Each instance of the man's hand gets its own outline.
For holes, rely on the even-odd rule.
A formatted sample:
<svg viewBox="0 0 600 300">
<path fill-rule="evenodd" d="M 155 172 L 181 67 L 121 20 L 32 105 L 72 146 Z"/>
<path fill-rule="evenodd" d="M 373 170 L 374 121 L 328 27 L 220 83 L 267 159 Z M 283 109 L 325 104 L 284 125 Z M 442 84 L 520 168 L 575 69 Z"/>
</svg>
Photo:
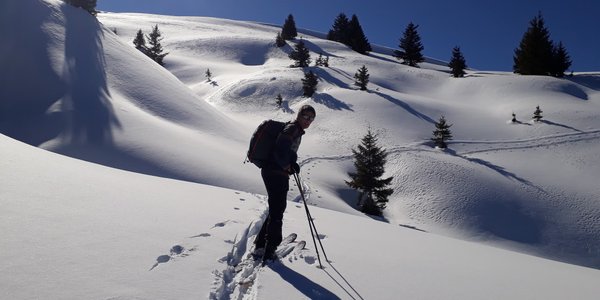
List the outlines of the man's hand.
<svg viewBox="0 0 600 300">
<path fill-rule="evenodd" d="M 299 174 L 300 172 L 300 166 L 297 164 L 299 163 L 293 162 L 290 167 L 292 175 L 293 174 Z"/>
</svg>

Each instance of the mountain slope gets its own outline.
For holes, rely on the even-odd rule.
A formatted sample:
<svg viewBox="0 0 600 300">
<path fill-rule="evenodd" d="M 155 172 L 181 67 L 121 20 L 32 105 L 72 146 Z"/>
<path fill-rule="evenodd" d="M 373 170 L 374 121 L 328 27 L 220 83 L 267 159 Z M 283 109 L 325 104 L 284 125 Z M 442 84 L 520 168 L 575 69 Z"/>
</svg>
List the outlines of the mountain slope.
<svg viewBox="0 0 600 300">
<path fill-rule="evenodd" d="M 476 241 L 598 269 L 600 249 L 596 243 L 600 238 L 598 188 L 592 178 L 597 178 L 600 100 L 598 74 L 575 74 L 573 78 L 561 79 L 490 72 L 469 72 L 467 78 L 451 79 L 444 67 L 432 61 L 414 69 L 400 64 L 387 53 L 357 54 L 342 45 L 304 33 L 304 39 L 314 57 L 319 53 L 330 56 L 330 68 L 309 67 L 320 76 L 317 94 L 311 99 L 301 97 L 300 81 L 304 70 L 290 68 L 287 56 L 294 43 L 280 49 L 272 46 L 277 27 L 253 23 L 210 18 L 101 13 L 98 24 L 89 14 L 56 1 L 3 1 L 1 32 L 9 38 L 0 47 L 7 76 L 3 76 L 0 132 L 32 145 L 120 169 L 257 193 L 265 193 L 256 167 L 242 164 L 248 137 L 260 121 L 267 118 L 290 120 L 299 106 L 308 102 L 317 108 L 317 118 L 305 136 L 299 153 L 310 204 L 361 216 L 354 208 L 356 195 L 343 183 L 352 167 L 350 149 L 358 144 L 369 125 L 380 134 L 380 142 L 391 152 L 387 167 L 389 176 L 394 176 L 394 194 L 385 213 L 388 223 Z M 131 42 L 138 28 L 147 32 L 157 23 L 165 37 L 166 71 L 133 49 Z M 433 149 L 429 141 L 434 122 L 443 114 L 451 123 L 455 139 L 447 152 Z M 364 63 L 372 73 L 368 92 L 358 91 L 353 85 L 353 74 Z M 532 124 L 529 117 L 537 104 L 544 110 L 544 122 Z M 284 109 L 277 109 L 273 103 L 278 92 L 284 96 Z M 518 124 L 508 124 L 512 111 L 517 112 Z M 214 81 L 207 82 L 203 74 L 210 67 Z M 288 200 L 298 199 L 297 188 L 293 186 Z M 24 35 L 14 34 L 13 27 L 23 28 Z"/>
</svg>

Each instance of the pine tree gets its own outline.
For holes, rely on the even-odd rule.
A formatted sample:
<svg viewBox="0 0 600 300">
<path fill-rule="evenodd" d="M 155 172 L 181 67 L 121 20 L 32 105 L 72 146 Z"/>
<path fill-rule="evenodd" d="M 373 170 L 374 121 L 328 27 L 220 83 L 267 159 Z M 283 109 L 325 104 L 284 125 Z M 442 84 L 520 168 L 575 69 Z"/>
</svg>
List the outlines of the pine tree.
<svg viewBox="0 0 600 300">
<path fill-rule="evenodd" d="M 367 52 L 372 51 L 371 46 L 366 36 L 363 31 L 358 19 L 356 15 L 353 15 L 348 25 L 348 30 L 349 42 L 348 46 L 349 46 L 355 51 L 361 54 L 367 54 Z"/>
<path fill-rule="evenodd" d="M 72 5 L 73 6 L 82 8 L 89 12 L 91 15 L 95 16 L 97 15 L 97 11 L 95 10 L 97 2 L 97 0 L 65 0 L 65 2 Z"/>
<path fill-rule="evenodd" d="M 534 122 L 540 122 L 543 117 L 542 115 L 543 111 L 541 110 L 539 106 L 537 106 L 535 111 L 534 112 L 533 118 Z"/>
<path fill-rule="evenodd" d="M 465 73 L 466 66 L 466 62 L 458 46 L 457 46 L 453 48 L 451 61 L 450 61 L 448 65 L 451 69 L 452 74 L 454 78 L 464 77 Z"/>
<path fill-rule="evenodd" d="M 150 47 L 148 48 L 147 55 L 156 62 L 162 66 L 163 64 L 163 58 L 169 53 L 163 53 L 162 46 L 160 42 L 163 38 L 161 37 L 162 35 L 158 28 L 158 24 L 154 26 L 152 31 L 147 37 Z"/>
<path fill-rule="evenodd" d="M 316 90 L 316 87 L 318 83 L 318 78 L 316 74 L 315 74 L 311 71 L 307 72 L 309 73 L 305 73 L 305 77 L 302 79 L 303 89 L 303 96 L 306 97 L 312 97 Z"/>
<path fill-rule="evenodd" d="M 293 14 L 289 14 L 282 27 L 281 35 L 284 40 L 291 40 L 297 36 L 297 31 L 294 19 L 292 15 Z"/>
<path fill-rule="evenodd" d="M 322 60 L 322 66 L 327 67 L 329 67 L 329 56 L 326 56 L 325 59 Z"/>
<path fill-rule="evenodd" d="M 443 149 L 447 148 L 447 146 L 446 141 L 452 139 L 452 135 L 450 130 L 448 129 L 453 125 L 451 124 L 447 124 L 446 121 L 445 117 L 442 115 L 438 122 L 435 123 L 436 130 L 433 131 L 433 138 L 430 140 L 434 141 L 437 147 Z"/>
<path fill-rule="evenodd" d="M 408 25 L 404 32 L 403 36 L 400 40 L 399 47 L 404 51 L 394 50 L 394 56 L 404 61 L 401 63 L 414 67 L 418 67 L 417 64 L 424 61 L 424 58 L 421 52 L 425 49 L 424 48 L 421 42 L 421 39 L 417 31 L 418 25 L 414 25 L 411 21 Z"/>
<path fill-rule="evenodd" d="M 275 45 L 278 47 L 282 47 L 286 45 L 286 41 L 283 38 L 280 31 L 279 33 L 278 31 L 275 41 Z"/>
<path fill-rule="evenodd" d="M 340 42 L 344 44 L 348 45 L 350 40 L 348 35 L 349 21 L 347 17 L 344 13 L 340 13 L 336 18 L 332 27 L 327 36 L 327 39 L 334 41 Z"/>
<path fill-rule="evenodd" d="M 367 90 L 367 87 L 369 80 L 370 75 L 369 75 L 367 67 L 364 64 L 355 74 L 354 76 L 355 80 L 355 85 L 360 87 L 360 90 Z"/>
<path fill-rule="evenodd" d="M 380 216 L 388 201 L 388 197 L 393 193 L 393 189 L 387 187 L 391 182 L 394 177 L 380 178 L 384 175 L 387 155 L 386 151 L 377 145 L 378 140 L 377 135 L 372 133 L 371 129 L 369 128 L 366 135 L 362 138 L 361 143 L 356 149 L 352 149 L 354 160 L 355 172 L 348 173 L 351 179 L 350 181 L 345 181 L 348 186 L 359 191 L 359 197 L 357 205 L 363 213 Z"/>
<path fill-rule="evenodd" d="M 279 93 L 276 97 L 276 103 L 279 108 L 281 108 L 283 101 L 282 95 L 280 94 Z"/>
<path fill-rule="evenodd" d="M 211 82 L 212 80 L 212 74 L 210 70 L 211 69 L 207 69 L 205 73 L 205 77 L 207 78 L 207 82 Z"/>
<path fill-rule="evenodd" d="M 133 41 L 133 43 L 136 49 L 147 55 L 148 51 L 148 49 L 146 45 L 146 41 L 143 33 L 141 29 L 139 29 L 139 30 L 136 35 L 136 36 Z"/>
<path fill-rule="evenodd" d="M 310 53 L 308 49 L 305 45 L 302 39 L 295 46 L 293 51 L 289 54 L 289 58 L 295 61 L 295 63 L 291 66 L 294 67 L 308 67 L 311 61 L 310 58 Z"/>
<path fill-rule="evenodd" d="M 323 66 L 324 64 L 324 60 L 322 56 L 322 53 L 320 53 L 318 58 L 317 58 L 315 62 L 315 66 Z"/>
<path fill-rule="evenodd" d="M 513 62 L 514 60 L 513 72 L 524 75 L 551 75 L 552 70 L 554 50 L 553 43 L 550 38 L 550 34 L 545 25 L 541 12 L 530 21 L 530 26 L 523 36 L 519 46 L 514 52 Z"/>
<path fill-rule="evenodd" d="M 555 47 L 554 46 L 553 54 L 552 75 L 556 77 L 563 78 L 566 70 L 570 68 L 572 62 L 569 55 L 562 42 L 558 42 L 560 43 Z"/>
</svg>

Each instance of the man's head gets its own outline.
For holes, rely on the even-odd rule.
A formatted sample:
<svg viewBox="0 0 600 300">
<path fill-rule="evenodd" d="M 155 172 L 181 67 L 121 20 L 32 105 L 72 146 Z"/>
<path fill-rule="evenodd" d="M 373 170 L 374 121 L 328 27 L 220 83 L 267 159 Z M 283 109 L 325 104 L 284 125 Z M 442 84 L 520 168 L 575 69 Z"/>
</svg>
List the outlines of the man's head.
<svg viewBox="0 0 600 300">
<path fill-rule="evenodd" d="M 303 129 L 307 129 L 314 120 L 316 116 L 316 112 L 314 108 L 312 106 L 308 105 L 303 105 L 298 112 L 297 119 L 296 119 Z"/>
</svg>

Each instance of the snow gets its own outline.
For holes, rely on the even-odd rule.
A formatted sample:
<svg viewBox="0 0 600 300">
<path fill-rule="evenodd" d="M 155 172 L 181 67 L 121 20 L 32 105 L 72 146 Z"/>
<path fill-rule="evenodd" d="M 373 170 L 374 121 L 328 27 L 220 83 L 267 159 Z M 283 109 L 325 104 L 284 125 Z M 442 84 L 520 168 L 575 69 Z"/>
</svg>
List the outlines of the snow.
<svg viewBox="0 0 600 300">
<path fill-rule="evenodd" d="M 278 26 L 203 17 L 181 17 L 127 13 L 99 13 L 98 22 L 87 13 L 57 0 L 6 0 L 0 6 L 0 31 L 6 39 L 0 46 L 0 182 L 0 261 L 0 298 L 5 299 L 445 299 L 595 299 L 600 291 L 600 206 L 597 179 L 600 160 L 600 73 L 578 73 L 564 79 L 469 70 L 465 79 L 451 78 L 443 63 L 431 57 L 417 69 L 399 64 L 388 49 L 377 45 L 369 56 L 360 55 L 337 43 L 322 39 L 325 34 L 298 29 L 315 60 L 319 53 L 330 56 L 330 68 L 308 67 L 320 77 L 317 93 L 312 99 L 301 98 L 302 70 L 289 68 L 292 42 L 280 49 L 272 46 Z M 262 119 L 291 120 L 302 104 L 314 105 L 318 116 L 305 135 L 299 152 L 303 187 L 330 263 L 320 269 L 298 188 L 291 182 L 283 234 L 295 232 L 308 248 L 258 271 L 254 285 L 239 287 L 233 266 L 248 250 L 266 212 L 265 191 L 257 168 L 242 163 L 250 135 Z M 379 141 L 389 152 L 386 176 L 393 176 L 394 193 L 382 219 L 367 217 L 355 209 L 356 194 L 344 184 L 353 168 L 350 148 L 356 147 L 369 126 L 379 134 Z M 164 36 L 165 69 L 135 50 L 131 42 L 139 28 L 148 33 L 156 23 Z M 444 114 L 455 137 L 446 150 L 435 149 L 429 140 L 436 120 Z M 353 86 L 353 75 L 364 63 L 372 79 L 365 93 Z M 530 122 L 537 104 L 545 113 L 541 123 Z M 284 97 L 284 109 L 274 107 L 277 93 Z M 204 78 L 207 68 L 214 74 L 211 83 Z M 509 122 L 514 111 L 519 122 Z"/>
</svg>

